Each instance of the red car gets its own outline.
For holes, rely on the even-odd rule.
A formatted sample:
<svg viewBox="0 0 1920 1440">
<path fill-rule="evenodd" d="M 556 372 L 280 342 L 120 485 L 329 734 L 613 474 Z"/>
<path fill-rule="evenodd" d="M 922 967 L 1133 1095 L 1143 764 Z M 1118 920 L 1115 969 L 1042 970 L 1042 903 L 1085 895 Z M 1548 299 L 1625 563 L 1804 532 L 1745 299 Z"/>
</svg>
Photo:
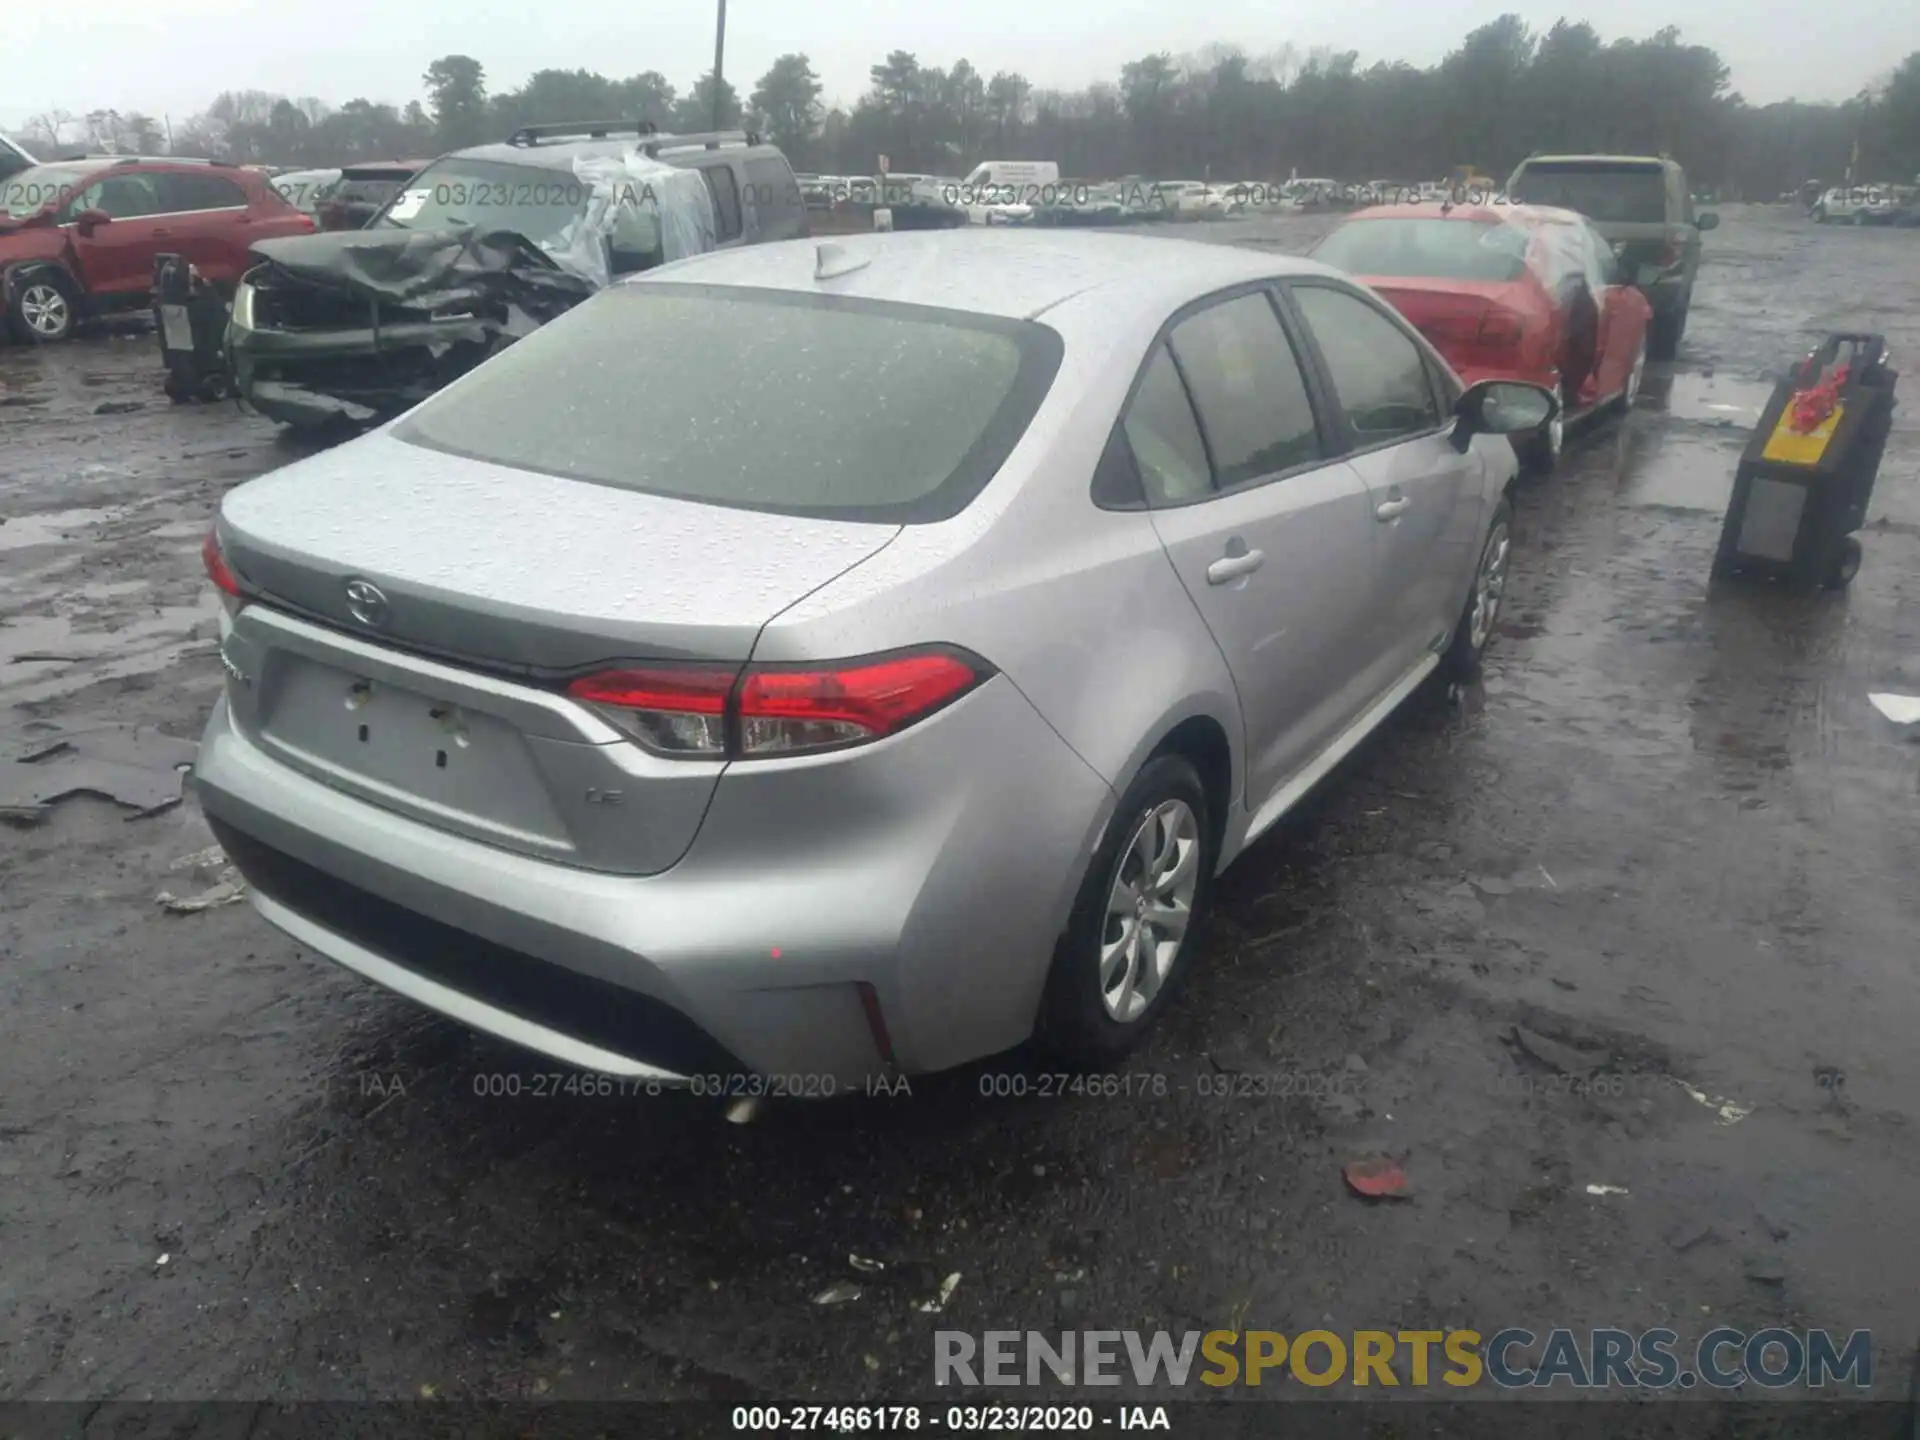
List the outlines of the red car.
<svg viewBox="0 0 1920 1440">
<path fill-rule="evenodd" d="M 1487 378 L 1515 378 L 1547 387 L 1562 399 L 1563 411 L 1538 434 L 1517 442 L 1524 460 L 1537 470 L 1549 470 L 1559 455 L 1565 422 L 1607 405 L 1623 412 L 1632 405 L 1644 374 L 1651 309 L 1646 297 L 1624 278 L 1612 248 L 1583 216 L 1568 210 L 1500 203 L 1479 206 L 1411 205 L 1384 206 L 1354 213 L 1319 243 L 1310 255 L 1362 279 L 1420 329 L 1468 384 Z"/>
<path fill-rule="evenodd" d="M 156 254 L 180 253 L 222 292 L 230 293 L 248 264 L 248 249 L 258 240 L 314 232 L 314 223 L 279 196 L 262 173 L 214 162 L 106 156 L 75 158 L 38 165 L 0 180 L 0 293 L 11 328 L 23 339 L 43 343 L 67 339 L 82 319 L 148 307 Z"/>
</svg>

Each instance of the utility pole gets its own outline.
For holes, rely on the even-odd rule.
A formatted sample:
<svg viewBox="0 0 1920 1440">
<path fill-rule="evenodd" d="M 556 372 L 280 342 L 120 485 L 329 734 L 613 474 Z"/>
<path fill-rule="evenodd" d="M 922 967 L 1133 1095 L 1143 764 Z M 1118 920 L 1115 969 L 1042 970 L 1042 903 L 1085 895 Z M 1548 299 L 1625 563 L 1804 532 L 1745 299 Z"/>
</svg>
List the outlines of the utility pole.
<svg viewBox="0 0 1920 1440">
<path fill-rule="evenodd" d="M 713 129 L 717 131 L 723 128 L 724 83 L 723 72 L 726 19 L 726 0 L 717 0 L 717 15 L 714 65 L 713 70 L 714 95 L 713 100 Z"/>
</svg>

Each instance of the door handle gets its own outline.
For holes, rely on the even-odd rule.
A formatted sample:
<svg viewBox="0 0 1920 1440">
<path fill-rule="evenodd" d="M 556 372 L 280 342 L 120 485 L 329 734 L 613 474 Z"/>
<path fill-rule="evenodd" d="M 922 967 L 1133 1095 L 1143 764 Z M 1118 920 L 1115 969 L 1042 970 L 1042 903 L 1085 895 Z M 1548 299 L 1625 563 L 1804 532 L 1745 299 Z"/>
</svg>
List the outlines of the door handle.
<svg viewBox="0 0 1920 1440">
<path fill-rule="evenodd" d="M 1412 503 L 1410 499 L 1402 497 L 1383 502 L 1376 507 L 1376 518 L 1383 522 L 1391 521 L 1404 513 L 1410 508 Z"/>
<path fill-rule="evenodd" d="M 1251 550 L 1241 554 L 1225 556 L 1211 563 L 1206 572 L 1208 583 L 1212 585 L 1221 585 L 1256 571 L 1264 562 L 1264 553 L 1259 550 Z"/>
</svg>

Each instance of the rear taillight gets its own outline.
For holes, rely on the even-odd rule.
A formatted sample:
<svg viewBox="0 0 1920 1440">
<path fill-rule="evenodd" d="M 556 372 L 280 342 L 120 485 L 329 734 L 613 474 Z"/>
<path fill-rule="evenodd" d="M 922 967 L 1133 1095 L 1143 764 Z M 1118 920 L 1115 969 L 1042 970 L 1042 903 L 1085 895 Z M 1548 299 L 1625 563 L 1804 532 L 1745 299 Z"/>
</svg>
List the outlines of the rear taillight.
<svg viewBox="0 0 1920 1440">
<path fill-rule="evenodd" d="M 1502 309 L 1491 309 L 1485 313 L 1480 323 L 1476 337 L 1477 344 L 1484 349 L 1505 350 L 1519 348 L 1525 334 L 1524 317 L 1514 312 Z"/>
<path fill-rule="evenodd" d="M 726 753 L 726 706 L 737 679 L 737 670 L 699 667 L 663 666 L 612 670 L 584 677 L 569 684 L 567 694 L 593 707 L 619 729 L 655 753 L 686 758 L 719 758 Z"/>
<path fill-rule="evenodd" d="M 758 665 L 739 672 L 698 665 L 666 665 L 617 669 L 584 677 L 569 684 L 568 695 L 591 706 L 622 731 L 654 753 L 669 757 L 750 759 L 833 750 L 868 743 L 903 730 L 969 692 L 993 673 L 986 663 L 956 648 L 932 647 L 835 665 Z"/>
<path fill-rule="evenodd" d="M 1679 263 L 1684 255 L 1684 237 L 1676 234 L 1668 237 L 1658 259 L 1658 264 L 1663 268 L 1669 268 Z"/>
<path fill-rule="evenodd" d="M 202 545 L 202 558 L 209 579 L 224 596 L 237 600 L 244 598 L 244 592 L 226 559 L 218 538 L 217 526 L 209 528 Z"/>
</svg>

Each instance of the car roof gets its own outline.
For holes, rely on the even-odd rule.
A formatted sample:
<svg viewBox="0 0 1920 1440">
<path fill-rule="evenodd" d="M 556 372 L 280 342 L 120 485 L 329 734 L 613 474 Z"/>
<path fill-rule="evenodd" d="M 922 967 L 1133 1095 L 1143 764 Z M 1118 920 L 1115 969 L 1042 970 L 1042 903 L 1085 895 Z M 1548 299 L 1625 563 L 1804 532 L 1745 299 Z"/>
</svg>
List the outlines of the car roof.
<svg viewBox="0 0 1920 1440">
<path fill-rule="evenodd" d="M 1676 162 L 1667 157 L 1640 155 L 1602 154 L 1543 154 L 1530 156 L 1521 162 L 1521 168 L 1535 165 L 1575 163 L 1594 166 L 1609 165 L 1637 168 L 1678 167 Z"/>
<path fill-rule="evenodd" d="M 1102 287 L 1122 287 L 1128 302 L 1138 301 L 1143 312 L 1167 311 L 1234 283 L 1297 274 L 1345 278 L 1332 268 L 1304 258 L 1200 241 L 1091 233 L 1084 230 L 1006 230 L 968 227 L 938 230 L 894 232 L 776 242 L 691 257 L 633 276 L 621 284 L 709 284 L 812 294 L 822 293 L 943 308 L 1006 318 L 1030 319 L 1077 295 Z M 864 265 L 827 280 L 815 279 L 819 250 L 830 244 Z"/>
<path fill-rule="evenodd" d="M 660 146 L 656 159 L 668 164 L 684 163 L 687 157 L 704 153 L 754 158 L 782 154 L 775 145 L 763 143 L 755 145 L 729 144 L 710 151 L 698 143 L 683 148 L 675 145 L 671 135 L 647 135 L 644 139 L 631 135 L 547 141 L 530 145 L 499 142 L 465 148 L 438 158 L 479 160 L 502 164 L 571 171 L 575 159 L 618 157 L 641 151 L 643 144 Z"/>
<path fill-rule="evenodd" d="M 1570 209 L 1542 205 L 1512 204 L 1450 205 L 1443 201 L 1372 206 L 1352 212 L 1346 220 L 1419 218 L 1470 221 L 1482 223 L 1514 223 L 1530 226 L 1546 224 L 1585 224 L 1587 217 Z"/>
</svg>

